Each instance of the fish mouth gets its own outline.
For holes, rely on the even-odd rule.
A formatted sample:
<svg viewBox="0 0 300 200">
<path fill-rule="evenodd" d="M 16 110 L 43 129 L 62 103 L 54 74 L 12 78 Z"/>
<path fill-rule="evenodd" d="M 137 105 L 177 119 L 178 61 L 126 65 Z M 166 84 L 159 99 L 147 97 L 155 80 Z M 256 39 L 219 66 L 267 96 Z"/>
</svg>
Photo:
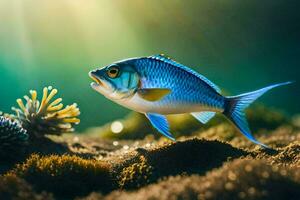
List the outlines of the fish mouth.
<svg viewBox="0 0 300 200">
<path fill-rule="evenodd" d="M 95 75 L 93 71 L 89 72 L 90 79 L 91 78 L 94 82 L 91 84 L 95 85 L 95 84 L 99 86 L 102 86 L 103 84 L 100 78 L 96 75 Z"/>
</svg>

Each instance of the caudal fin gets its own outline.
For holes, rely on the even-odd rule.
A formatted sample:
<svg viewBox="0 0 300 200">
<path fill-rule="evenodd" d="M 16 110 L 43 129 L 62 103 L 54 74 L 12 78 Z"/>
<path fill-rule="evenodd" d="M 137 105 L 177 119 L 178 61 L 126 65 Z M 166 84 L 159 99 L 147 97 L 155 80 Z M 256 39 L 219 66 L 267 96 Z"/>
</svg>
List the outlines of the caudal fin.
<svg viewBox="0 0 300 200">
<path fill-rule="evenodd" d="M 285 82 L 283 83 L 275 84 L 255 91 L 235 96 L 226 97 L 226 101 L 224 113 L 229 119 L 239 130 L 242 134 L 243 134 L 251 141 L 266 148 L 270 148 L 268 146 L 256 140 L 251 133 L 246 118 L 244 110 L 253 102 L 258 98 L 264 94 L 266 92 L 276 87 L 289 84 L 293 82 Z"/>
</svg>

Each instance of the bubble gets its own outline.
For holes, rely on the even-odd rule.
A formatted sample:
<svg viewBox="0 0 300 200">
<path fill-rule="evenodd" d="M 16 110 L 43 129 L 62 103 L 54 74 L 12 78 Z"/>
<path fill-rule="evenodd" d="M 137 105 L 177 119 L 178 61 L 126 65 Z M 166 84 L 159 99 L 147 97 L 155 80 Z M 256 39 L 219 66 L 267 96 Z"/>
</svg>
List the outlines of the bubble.
<svg viewBox="0 0 300 200">
<path fill-rule="evenodd" d="M 79 142 L 79 139 L 76 135 L 73 139 L 73 142 Z"/>
<path fill-rule="evenodd" d="M 112 132 L 115 133 L 120 133 L 123 129 L 124 128 L 123 124 L 119 121 L 115 121 L 111 124 L 111 128 L 110 126 Z"/>
<path fill-rule="evenodd" d="M 120 145 L 119 144 L 119 142 L 117 141 L 113 141 L 113 145 L 116 146 Z"/>
</svg>

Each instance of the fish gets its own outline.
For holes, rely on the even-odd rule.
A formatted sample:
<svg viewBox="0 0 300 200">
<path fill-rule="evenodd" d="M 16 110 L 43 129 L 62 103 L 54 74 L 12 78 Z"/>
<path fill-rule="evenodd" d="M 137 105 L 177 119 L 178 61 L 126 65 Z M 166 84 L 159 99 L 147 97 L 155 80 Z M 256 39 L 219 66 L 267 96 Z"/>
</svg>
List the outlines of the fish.
<svg viewBox="0 0 300 200">
<path fill-rule="evenodd" d="M 96 91 L 118 104 L 134 111 L 145 114 L 154 128 L 161 134 L 174 141 L 176 140 L 171 133 L 169 124 L 165 115 L 189 113 L 200 122 L 204 124 L 214 117 L 216 113 L 221 113 L 248 139 L 254 143 L 268 149 L 268 146 L 256 140 L 252 134 L 248 124 L 244 110 L 253 102 L 268 91 L 274 88 L 292 83 L 291 81 L 284 82 L 271 85 L 258 90 L 234 96 L 226 96 L 222 95 L 220 88 L 206 77 L 190 68 L 162 54 L 133 58 L 118 61 L 106 66 L 97 68 L 89 72 L 89 75 L 93 81 L 90 86 Z"/>
</svg>

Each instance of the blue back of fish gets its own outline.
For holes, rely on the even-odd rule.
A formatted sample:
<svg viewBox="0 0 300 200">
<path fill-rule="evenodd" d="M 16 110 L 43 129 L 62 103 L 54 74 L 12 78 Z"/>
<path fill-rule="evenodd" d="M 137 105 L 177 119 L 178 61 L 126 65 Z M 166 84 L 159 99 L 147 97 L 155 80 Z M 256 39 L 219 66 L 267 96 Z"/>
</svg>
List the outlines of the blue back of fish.
<svg viewBox="0 0 300 200">
<path fill-rule="evenodd" d="M 166 58 L 158 56 L 152 56 L 132 60 L 136 69 L 140 76 L 141 80 L 142 88 L 166 88 L 171 90 L 171 93 L 156 103 L 160 106 L 164 107 L 168 106 L 175 107 L 181 106 L 186 112 L 190 107 L 192 112 L 203 110 L 211 110 L 222 111 L 224 104 L 224 97 L 219 94 L 218 88 L 210 83 L 207 79 L 203 80 L 204 77 L 188 68 L 176 62 Z M 199 107 L 199 109 L 195 110 L 195 107 Z"/>
</svg>

